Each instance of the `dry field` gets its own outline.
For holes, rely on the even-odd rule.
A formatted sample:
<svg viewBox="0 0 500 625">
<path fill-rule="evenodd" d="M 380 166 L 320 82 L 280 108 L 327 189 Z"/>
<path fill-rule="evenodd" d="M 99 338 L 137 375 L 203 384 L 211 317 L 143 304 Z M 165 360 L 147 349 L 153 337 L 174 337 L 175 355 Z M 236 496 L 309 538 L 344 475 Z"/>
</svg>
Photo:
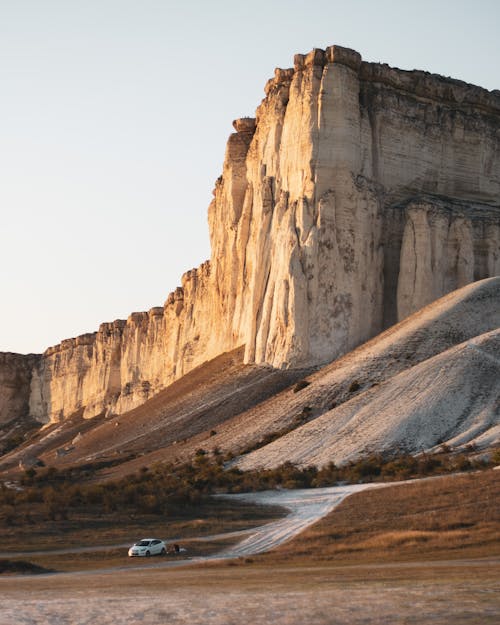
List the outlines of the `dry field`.
<svg viewBox="0 0 500 625">
<path fill-rule="evenodd" d="M 337 509 L 297 538 L 268 554 L 177 568 L 143 568 L 129 571 L 125 565 L 110 572 L 86 572 L 61 575 L 0 577 L 0 593 L 4 599 L 0 613 L 0 625 L 88 625 L 161 625 L 165 624 L 242 625 L 252 622 L 279 625 L 367 625 L 449 625 L 497 625 L 500 615 L 500 585 L 498 472 L 488 472 L 441 478 L 361 492 L 346 499 Z M 110 551 L 110 563 L 119 555 Z"/>
<path fill-rule="evenodd" d="M 276 625 L 425 625 L 497 625 L 499 616 L 500 565 L 470 561 L 402 565 L 338 566 L 331 564 L 308 566 L 273 565 L 239 561 L 233 566 L 216 565 L 186 569 L 168 569 L 115 572 L 111 574 L 76 574 L 16 579 L 0 579 L 0 589 L 5 600 L 0 613 L 0 625 L 88 625 L 98 623 L 102 625 L 247 625 L 251 623 L 272 623 Z"/>
<path fill-rule="evenodd" d="M 500 471 L 489 470 L 456 476 L 438 477 L 357 493 L 348 498 L 330 514 L 294 540 L 261 557 L 270 562 L 299 561 L 307 562 L 332 561 L 345 564 L 489 557 L 500 556 Z"/>
<path fill-rule="evenodd" d="M 236 531 L 261 525 L 286 513 L 282 509 L 269 506 L 256 506 L 249 503 L 228 501 L 215 499 L 198 507 L 194 510 L 186 511 L 185 517 L 173 517 L 166 519 L 159 515 L 137 514 L 131 515 L 116 511 L 98 517 L 95 511 L 82 512 L 72 515 L 67 519 L 48 520 L 44 518 L 37 518 L 37 505 L 32 503 L 29 522 L 6 524 L 0 522 L 0 554 L 21 551 L 34 551 L 126 544 L 147 535 L 156 536 L 169 542 L 173 542 L 192 537 L 200 537 L 219 533 Z M 25 517 L 25 512 L 21 509 L 17 512 Z"/>
</svg>

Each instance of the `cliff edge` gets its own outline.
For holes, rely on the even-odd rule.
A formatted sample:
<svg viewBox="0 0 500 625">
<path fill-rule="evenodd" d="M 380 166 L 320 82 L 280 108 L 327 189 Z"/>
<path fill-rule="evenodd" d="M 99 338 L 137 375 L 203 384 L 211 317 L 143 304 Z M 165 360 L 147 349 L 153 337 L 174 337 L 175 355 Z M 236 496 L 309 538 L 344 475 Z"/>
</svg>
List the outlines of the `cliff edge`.
<svg viewBox="0 0 500 625">
<path fill-rule="evenodd" d="M 97 333 L 66 340 L 39 356 L 4 355 L 0 361 L 0 423 L 28 414 L 43 422 L 60 420 L 82 409 L 86 417 L 123 412 L 139 405 L 200 364 L 243 345 L 245 362 L 281 368 L 313 366 L 330 362 L 439 297 L 472 282 L 500 274 L 500 93 L 421 71 L 404 71 L 381 64 L 364 62 L 358 52 L 338 46 L 295 56 L 293 69 L 276 69 L 254 118 L 237 119 L 227 145 L 222 175 L 217 181 L 209 211 L 211 260 L 183 275 L 182 286 L 168 296 L 164 306 L 131 315 L 127 320 L 102 324 Z"/>
</svg>

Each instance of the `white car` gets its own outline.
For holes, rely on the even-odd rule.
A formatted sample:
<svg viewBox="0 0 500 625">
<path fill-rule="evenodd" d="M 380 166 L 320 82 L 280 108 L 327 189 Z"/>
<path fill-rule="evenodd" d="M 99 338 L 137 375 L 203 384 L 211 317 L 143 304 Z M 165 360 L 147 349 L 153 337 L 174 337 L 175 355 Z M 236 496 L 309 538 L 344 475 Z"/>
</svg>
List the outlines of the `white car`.
<svg viewBox="0 0 500 625">
<path fill-rule="evenodd" d="M 138 556 L 145 556 L 147 557 L 155 555 L 166 555 L 166 546 L 163 540 L 152 538 L 146 538 L 137 542 L 129 549 L 128 554 L 129 557 Z"/>
</svg>

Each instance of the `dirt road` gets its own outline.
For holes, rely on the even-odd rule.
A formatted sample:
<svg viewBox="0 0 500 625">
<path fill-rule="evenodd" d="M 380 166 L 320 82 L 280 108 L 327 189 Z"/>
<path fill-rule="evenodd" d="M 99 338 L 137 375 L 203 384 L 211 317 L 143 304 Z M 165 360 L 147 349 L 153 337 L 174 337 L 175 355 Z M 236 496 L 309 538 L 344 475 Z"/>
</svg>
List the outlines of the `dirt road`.
<svg viewBox="0 0 500 625">
<path fill-rule="evenodd" d="M 241 500 L 264 505 L 278 505 L 288 509 L 290 513 L 284 518 L 254 529 L 248 537 L 236 545 L 229 548 L 220 554 L 226 557 L 236 557 L 256 554 L 268 551 L 292 538 L 330 512 L 349 495 L 362 490 L 384 486 L 383 484 L 362 484 L 312 489 L 268 491 L 234 495 L 229 496 Z"/>
</svg>

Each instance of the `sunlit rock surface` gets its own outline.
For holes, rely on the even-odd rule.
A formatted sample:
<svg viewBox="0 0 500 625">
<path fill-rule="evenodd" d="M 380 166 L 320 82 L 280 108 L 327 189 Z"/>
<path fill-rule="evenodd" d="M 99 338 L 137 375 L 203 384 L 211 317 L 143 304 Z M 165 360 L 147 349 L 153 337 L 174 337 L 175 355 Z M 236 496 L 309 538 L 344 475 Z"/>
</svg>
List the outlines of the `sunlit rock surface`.
<svg viewBox="0 0 500 625">
<path fill-rule="evenodd" d="M 199 364 L 236 347 L 245 345 L 245 360 L 281 368 L 327 363 L 442 295 L 471 282 L 500 274 L 500 93 L 421 71 L 404 71 L 380 64 L 363 62 L 358 52 L 336 46 L 296 56 L 293 69 L 277 69 L 253 118 L 235 120 L 235 132 L 228 140 L 222 176 L 217 180 L 209 213 L 212 259 L 183 276 L 182 286 L 169 296 L 164 306 L 131 315 L 127 320 L 102 324 L 97 333 L 67 340 L 47 350 L 39 359 L 11 361 L 0 378 L 2 419 L 14 417 L 27 409 L 40 421 L 60 420 L 81 409 L 86 417 L 123 412 L 138 405 Z M 12 390 L 12 365 L 22 378 L 17 395 Z"/>
</svg>

